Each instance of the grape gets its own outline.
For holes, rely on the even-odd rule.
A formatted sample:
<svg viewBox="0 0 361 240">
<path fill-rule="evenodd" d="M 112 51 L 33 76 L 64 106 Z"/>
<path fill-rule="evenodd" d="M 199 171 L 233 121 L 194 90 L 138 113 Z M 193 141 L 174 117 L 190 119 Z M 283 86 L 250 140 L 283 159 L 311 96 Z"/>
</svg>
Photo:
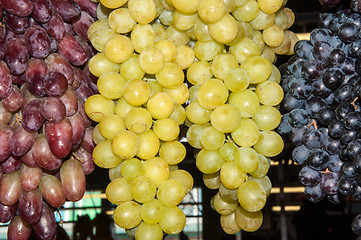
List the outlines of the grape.
<svg viewBox="0 0 361 240">
<path fill-rule="evenodd" d="M 29 53 L 33 56 L 37 58 L 44 58 L 48 56 L 50 52 L 50 39 L 45 30 L 42 28 L 38 26 L 32 26 L 34 27 L 29 27 L 25 32 L 24 36 L 26 45 L 29 50 Z"/>
<path fill-rule="evenodd" d="M 33 11 L 34 7 L 31 1 L 27 0 L 16 1 L 10 0 L 11 1 L 1 0 L 1 4 L 4 9 L 9 12 L 15 15 L 23 17 L 28 16 Z"/>
<path fill-rule="evenodd" d="M 42 196 L 39 190 L 28 191 L 21 191 L 18 208 L 19 214 L 24 221 L 31 224 L 38 222 L 41 216 L 42 208 L 42 203 L 43 201 Z"/>
<path fill-rule="evenodd" d="M 14 239 L 25 240 L 29 238 L 31 234 L 32 230 L 32 229 L 31 225 L 25 222 L 19 215 L 15 215 L 11 220 L 9 224 L 8 231 L 7 235 L 8 239 Z"/>
<path fill-rule="evenodd" d="M 9 29 L 14 32 L 19 33 L 24 33 L 27 28 L 29 27 L 30 23 L 29 18 L 27 17 L 20 17 L 6 12 L 4 18 L 4 22 Z"/>
</svg>

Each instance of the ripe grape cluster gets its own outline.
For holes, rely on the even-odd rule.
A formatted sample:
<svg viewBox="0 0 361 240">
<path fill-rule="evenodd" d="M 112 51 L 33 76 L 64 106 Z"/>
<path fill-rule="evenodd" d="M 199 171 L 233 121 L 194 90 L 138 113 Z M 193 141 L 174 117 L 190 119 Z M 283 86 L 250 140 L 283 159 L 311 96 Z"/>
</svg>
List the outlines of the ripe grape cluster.
<svg viewBox="0 0 361 240">
<path fill-rule="evenodd" d="M 292 152 L 292 159 L 302 167 L 299 174 L 299 180 L 305 187 L 305 195 L 310 201 L 317 202 L 326 197 L 333 203 L 340 203 L 345 196 L 353 196 L 357 201 L 361 200 L 361 134 L 360 90 L 361 82 L 360 59 L 361 40 L 358 34 L 361 23 L 361 15 L 348 9 L 344 9 L 334 13 L 320 13 L 320 27 L 311 31 L 309 40 L 303 40 L 296 43 L 294 50 L 296 54 L 287 63 L 280 67 L 282 75 L 282 86 L 286 93 L 281 105 L 285 113 L 277 131 L 295 146 Z"/>
<path fill-rule="evenodd" d="M 56 239 L 56 224 L 54 211 L 63 206 L 66 200 L 77 201 L 83 197 L 86 188 L 85 175 L 91 173 L 95 167 L 92 157 L 93 145 L 91 120 L 85 115 L 84 102 L 89 96 L 97 92 L 97 88 L 86 65 L 95 52 L 87 38 L 87 29 L 96 19 L 97 3 L 85 0 L 0 0 L 0 18 L 3 23 L 0 28 L 0 222 L 5 223 L 10 221 L 8 229 L 8 239 L 28 239 L 31 233 L 39 239 Z"/>
</svg>

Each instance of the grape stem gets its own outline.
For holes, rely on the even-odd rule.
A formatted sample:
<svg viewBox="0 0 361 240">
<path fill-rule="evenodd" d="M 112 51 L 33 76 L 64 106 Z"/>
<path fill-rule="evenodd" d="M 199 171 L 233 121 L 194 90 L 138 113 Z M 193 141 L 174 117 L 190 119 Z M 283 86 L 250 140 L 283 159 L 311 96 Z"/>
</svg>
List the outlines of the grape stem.
<svg viewBox="0 0 361 240">
<path fill-rule="evenodd" d="M 355 103 L 358 99 L 358 97 L 356 97 L 351 103 L 354 107 L 356 111 L 358 109 Z"/>
<path fill-rule="evenodd" d="M 75 154 L 74 153 L 72 154 L 75 159 L 82 163 L 86 162 L 85 161 L 83 158 L 79 157 Z"/>
<path fill-rule="evenodd" d="M 315 126 L 314 127 L 316 131 L 318 127 L 317 128 L 317 123 L 315 119 L 312 119 L 312 122 L 308 125 L 307 126 L 309 129 L 311 126 Z"/>
<path fill-rule="evenodd" d="M 59 222 L 62 227 L 64 222 L 62 216 L 58 208 L 56 211 L 59 216 L 60 220 Z"/>
</svg>

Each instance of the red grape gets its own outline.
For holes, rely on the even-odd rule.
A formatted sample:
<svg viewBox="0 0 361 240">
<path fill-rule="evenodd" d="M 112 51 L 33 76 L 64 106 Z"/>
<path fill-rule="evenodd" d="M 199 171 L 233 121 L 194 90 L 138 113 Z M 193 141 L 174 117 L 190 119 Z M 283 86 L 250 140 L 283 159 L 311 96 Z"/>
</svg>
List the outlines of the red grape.
<svg viewBox="0 0 361 240">
<path fill-rule="evenodd" d="M 10 13 L 5 13 L 4 19 L 3 20 L 6 26 L 11 30 L 17 33 L 24 33 L 26 29 L 30 26 L 30 22 L 29 17 L 21 17 L 14 15 Z"/>
<path fill-rule="evenodd" d="M 25 32 L 25 41 L 31 55 L 37 58 L 43 58 L 47 57 L 50 53 L 50 39 L 47 33 L 42 27 L 38 26 L 32 26 L 34 27 L 29 27 Z"/>
<path fill-rule="evenodd" d="M 18 202 L 21 190 L 20 177 L 20 171 L 16 171 L 16 172 L 5 174 L 3 175 L 0 187 L 0 200 L 1 204 L 9 206 L 16 204 Z"/>
<path fill-rule="evenodd" d="M 26 75 L 27 87 L 29 91 L 29 92 L 38 97 L 41 97 L 45 95 L 44 80 L 48 72 L 48 68 L 46 63 L 42 60 L 37 58 L 31 58 L 28 62 L 25 73 Z"/>
<path fill-rule="evenodd" d="M 68 200 L 72 201 L 76 201 L 80 200 L 83 196 L 85 192 L 86 188 L 85 176 L 84 173 L 82 166 L 80 162 L 72 158 L 68 159 L 70 160 L 65 161 L 62 165 L 60 169 L 60 175 L 61 181 L 65 196 L 66 196 Z"/>
<path fill-rule="evenodd" d="M 39 187 L 39 189 L 43 197 L 49 205 L 50 205 L 55 208 L 57 208 L 61 207 L 65 203 L 66 199 L 61 183 L 58 178 L 52 175 L 47 175 L 42 177 Z"/>
<path fill-rule="evenodd" d="M 25 106 L 22 110 L 23 110 L 22 125 L 25 130 L 29 132 L 35 132 L 39 130 L 39 129 L 42 125 L 44 121 L 44 117 L 42 115 L 40 111 L 40 106 L 41 100 L 39 99 L 34 99 Z"/>
<path fill-rule="evenodd" d="M 67 59 L 63 56 L 57 53 L 51 53 L 45 60 L 46 64 L 48 65 L 49 71 L 59 72 L 63 74 L 66 78 L 68 83 L 68 85 L 72 85 L 72 84 L 74 80 L 74 74 L 73 69 L 71 65 Z"/>
<path fill-rule="evenodd" d="M 2 102 L 3 106 L 6 110 L 14 112 L 21 108 L 21 107 L 23 103 L 23 97 L 21 93 L 19 88 L 15 85 L 13 85 L 11 94 L 6 98 L 2 99 Z"/>
<path fill-rule="evenodd" d="M 32 226 L 27 223 L 18 215 L 16 215 L 11 221 L 8 227 L 8 231 L 7 236 L 8 240 L 25 240 L 29 239 L 30 236 L 32 231 Z"/>
<path fill-rule="evenodd" d="M 20 178 L 21 188 L 26 191 L 31 191 L 37 188 L 39 185 L 42 178 L 43 171 L 42 170 L 40 167 L 28 167 L 27 165 L 23 164 L 22 165 L 20 168 Z"/>
<path fill-rule="evenodd" d="M 54 211 L 49 205 L 44 202 L 43 201 L 43 206 L 40 219 L 38 222 L 33 225 L 33 228 L 37 239 L 44 240 L 51 239 L 56 235 L 56 231 L 57 225 L 55 218 Z"/>
<path fill-rule="evenodd" d="M 12 83 L 10 71 L 7 65 L 4 61 L 0 61 L 0 99 L 8 97 L 11 94 L 12 90 Z"/>
<path fill-rule="evenodd" d="M 53 170 L 57 169 L 61 166 L 62 162 L 62 159 L 56 157 L 51 150 L 48 142 L 45 136 L 45 134 L 39 134 L 35 142 L 34 143 L 32 150 L 32 154 L 35 161 L 39 166 L 45 169 L 49 170 Z"/>
<path fill-rule="evenodd" d="M 10 221 L 14 216 L 17 210 L 18 206 L 17 204 L 16 204 L 9 206 L 4 205 L 0 203 L 0 222 L 2 223 L 6 223 Z"/>
<path fill-rule="evenodd" d="M 62 121 L 65 117 L 66 113 L 66 109 L 64 104 L 63 103 L 59 98 L 53 97 L 45 97 L 41 102 L 40 107 L 40 111 L 42 115 L 46 120 L 54 122 L 58 122 Z"/>
<path fill-rule="evenodd" d="M 31 1 L 29 0 L 0 0 L 0 2 L 4 9 L 10 13 L 14 14 L 15 15 L 24 17 L 30 15 L 32 12 L 34 8 L 34 7 Z"/>
<path fill-rule="evenodd" d="M 0 125 L 0 162 L 3 161 L 9 157 L 11 152 L 10 147 L 10 142 L 12 137 L 14 133 L 14 129 L 10 126 L 6 125 Z"/>
<path fill-rule="evenodd" d="M 80 66 L 84 64 L 88 59 L 87 55 L 85 51 L 80 44 L 79 44 L 74 36 L 67 33 L 66 33 L 62 39 L 58 41 L 58 49 L 59 53 L 66 57 L 70 63 L 76 66 Z"/>
<path fill-rule="evenodd" d="M 34 143 L 36 139 L 37 135 L 37 133 L 32 133 L 25 130 L 22 126 L 18 126 L 15 130 L 10 142 L 10 147 L 11 153 L 15 156 L 21 156 L 28 152 L 30 150 Z"/>
<path fill-rule="evenodd" d="M 33 224 L 39 221 L 41 215 L 42 209 L 42 205 L 43 199 L 41 194 L 39 190 L 37 189 L 30 191 L 26 191 L 22 190 L 19 198 L 18 209 L 19 214 L 25 222 L 32 224 Z"/>
<path fill-rule="evenodd" d="M 53 13 L 49 21 L 48 21 L 42 25 L 45 30 L 46 30 L 50 37 L 54 38 L 54 39 L 58 40 L 62 39 L 65 33 L 65 27 L 63 19 L 57 13 Z"/>
<path fill-rule="evenodd" d="M 52 152 L 56 157 L 61 158 L 65 157 L 71 152 L 72 148 L 72 127 L 70 122 L 68 118 L 64 118 L 62 121 L 58 122 L 51 122 L 47 121 L 45 124 L 45 132 L 46 138 L 49 144 L 50 148 Z"/>
<path fill-rule="evenodd" d="M 33 0 L 32 1 L 34 8 L 34 9 L 31 15 L 32 18 L 41 23 L 43 23 L 49 21 L 52 15 L 50 0 Z"/>
<path fill-rule="evenodd" d="M 62 73 L 58 72 L 49 72 L 45 77 L 45 86 L 44 84 L 45 91 L 48 96 L 54 97 L 58 97 L 60 96 L 67 90 L 68 86 L 66 77 Z"/>
<path fill-rule="evenodd" d="M 79 19 L 81 10 L 80 11 L 80 7 L 72 0 L 51 0 L 51 3 L 53 8 L 64 20 L 65 21 L 69 22 L 73 22 Z"/>
<path fill-rule="evenodd" d="M 1 170 L 5 173 L 12 173 L 20 169 L 22 162 L 20 158 L 21 157 L 15 157 L 17 156 L 10 155 L 6 160 L 0 163 Z"/>
</svg>

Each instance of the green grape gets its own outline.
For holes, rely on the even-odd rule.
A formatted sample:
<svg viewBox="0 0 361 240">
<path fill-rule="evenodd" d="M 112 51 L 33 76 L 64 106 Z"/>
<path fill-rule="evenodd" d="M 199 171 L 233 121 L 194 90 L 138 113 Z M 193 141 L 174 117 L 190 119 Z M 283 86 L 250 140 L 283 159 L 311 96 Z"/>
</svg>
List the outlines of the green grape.
<svg viewBox="0 0 361 240">
<path fill-rule="evenodd" d="M 178 10 L 175 10 L 173 13 L 173 21 L 172 19 L 173 26 L 180 30 L 186 30 L 184 31 L 191 29 L 195 24 L 198 18 L 198 16 L 197 12 L 189 13 L 184 13 Z"/>
<path fill-rule="evenodd" d="M 99 94 L 95 94 L 87 98 L 87 99 L 84 104 L 84 108 L 86 113 L 93 121 L 98 122 L 106 115 L 108 115 L 113 114 L 113 113 L 115 106 L 114 102 L 110 99 L 106 98 Z"/>
<path fill-rule="evenodd" d="M 210 174 L 203 174 L 202 177 L 204 183 L 206 187 L 210 189 L 214 189 L 214 190 L 219 188 L 220 186 L 220 173 L 218 170 L 218 172 Z"/>
<path fill-rule="evenodd" d="M 212 150 L 202 149 L 198 154 L 196 158 L 196 165 L 197 167 L 202 173 L 209 174 L 215 173 L 220 170 L 224 162 L 223 158 L 220 155 L 218 150 Z"/>
<path fill-rule="evenodd" d="M 123 118 L 125 118 L 127 114 L 128 114 L 130 110 L 134 108 L 135 107 L 131 105 L 123 98 L 119 98 L 115 105 L 114 112 L 117 115 Z"/>
<path fill-rule="evenodd" d="M 199 18 L 196 22 L 194 28 L 194 33 L 198 41 L 203 42 L 207 42 L 213 40 L 209 32 L 208 25 L 208 24 L 203 21 L 203 20 Z"/>
<path fill-rule="evenodd" d="M 260 8 L 264 13 L 268 14 L 272 14 L 276 12 L 281 8 L 283 4 L 283 0 L 258 0 L 258 3 Z"/>
<path fill-rule="evenodd" d="M 141 206 L 137 203 L 133 201 L 128 201 L 126 202 L 121 202 L 115 209 L 113 214 L 113 218 L 116 225 L 122 228 L 127 229 L 133 228 L 140 224 L 142 220 L 141 215 Z"/>
<path fill-rule="evenodd" d="M 225 133 L 233 132 L 239 126 L 241 119 L 241 115 L 239 111 L 235 106 L 229 104 L 225 104 L 219 106 L 215 108 L 211 115 L 210 120 L 213 127 L 218 131 Z"/>
<path fill-rule="evenodd" d="M 197 100 L 197 94 L 200 87 L 200 85 L 195 85 L 197 86 L 193 86 L 189 88 L 189 102 L 191 103 Z"/>
<path fill-rule="evenodd" d="M 98 4 L 97 8 L 96 17 L 99 20 L 108 19 L 110 12 L 114 10 L 109 8 L 108 8 L 101 4 Z"/>
<path fill-rule="evenodd" d="M 112 150 L 111 145 L 112 140 L 105 140 L 101 142 L 94 148 L 94 149 L 92 154 L 94 163 L 98 166 L 102 168 L 112 168 L 118 166 L 122 161 L 122 159 L 114 154 Z"/>
<path fill-rule="evenodd" d="M 118 8 L 125 4 L 128 1 L 126 0 L 100 0 L 100 3 L 106 7 L 109 8 L 113 9 Z"/>
<path fill-rule="evenodd" d="M 151 129 L 146 132 L 141 134 L 138 134 L 140 144 L 138 154 L 137 152 L 137 157 L 147 160 L 147 159 L 151 159 L 157 155 L 160 144 L 160 141 L 152 129 Z"/>
<path fill-rule="evenodd" d="M 168 142 L 163 142 L 160 147 L 159 150 L 159 156 L 165 160 L 169 165 L 172 165 L 180 163 L 185 158 L 186 154 L 186 150 L 185 146 L 181 143 L 177 141 L 170 141 Z"/>
<path fill-rule="evenodd" d="M 98 29 L 95 31 L 96 28 L 89 30 L 90 34 L 88 34 L 89 38 L 90 41 L 93 47 L 99 52 L 104 52 L 105 44 L 110 37 L 118 36 L 118 34 L 111 29 L 110 29 L 108 25 L 106 26 L 108 27 L 104 28 Z M 92 23 L 91 27 L 93 25 Z"/>
<path fill-rule="evenodd" d="M 109 169 L 108 173 L 110 181 L 112 181 L 116 179 L 117 178 L 122 177 L 121 170 L 122 163 L 114 167 Z"/>
<path fill-rule="evenodd" d="M 176 45 L 184 45 L 188 43 L 190 39 L 185 31 L 176 29 L 174 26 L 169 26 L 165 31 L 165 38 L 171 41 L 172 42 Z"/>
<path fill-rule="evenodd" d="M 143 78 L 145 74 L 140 67 L 138 59 L 140 57 L 136 54 L 133 54 L 133 55 L 120 65 L 120 74 L 128 81 L 134 79 L 141 79 Z"/>
<path fill-rule="evenodd" d="M 174 109 L 174 105 L 173 101 L 166 92 L 159 92 L 159 93 L 155 93 L 152 97 L 151 96 L 147 103 L 147 109 L 151 115 L 154 119 L 164 119 L 169 117 L 172 113 Z"/>
<path fill-rule="evenodd" d="M 165 88 L 172 89 L 176 88 L 182 85 L 184 80 L 184 74 L 180 66 L 174 63 L 168 63 L 170 62 L 164 64 L 164 66 L 155 76 L 158 82 L 161 86 Z"/>
<path fill-rule="evenodd" d="M 202 131 L 202 134 L 200 140 L 201 145 L 204 149 L 211 150 L 215 150 L 220 148 L 223 144 L 225 140 L 225 134 L 216 130 L 213 126 L 209 126 Z"/>
<path fill-rule="evenodd" d="M 172 206 L 174 207 L 166 207 L 164 212 L 164 216 L 160 222 L 159 223 L 159 224 L 164 232 L 168 234 L 176 234 L 182 231 L 184 228 L 186 224 L 186 217 L 182 210 L 178 207 L 176 206 Z"/>
<path fill-rule="evenodd" d="M 194 101 L 187 106 L 186 111 L 186 115 L 188 120 L 193 123 L 198 124 L 203 124 L 209 122 L 211 118 L 212 111 L 210 110 L 208 110 L 199 105 L 200 104 L 196 101 Z"/>
<path fill-rule="evenodd" d="M 257 30 L 253 30 L 253 33 L 251 37 L 252 40 L 255 41 L 260 48 L 263 53 L 263 51 L 266 45 L 265 43 L 264 36 L 263 36 L 261 31 Z"/>
<path fill-rule="evenodd" d="M 182 105 L 178 103 L 175 103 L 174 105 L 174 109 L 170 117 L 169 118 L 173 120 L 179 125 L 183 124 L 185 122 L 186 118 L 186 111 Z"/>
<path fill-rule="evenodd" d="M 221 182 L 219 188 L 219 193 L 221 197 L 224 201 L 229 202 L 238 201 L 238 198 L 237 193 L 238 189 L 229 189 L 225 187 Z"/>
<path fill-rule="evenodd" d="M 228 162 L 233 161 L 234 161 L 234 157 L 236 152 L 238 148 L 236 144 L 233 142 L 225 142 L 219 150 L 221 156 L 224 160 Z"/>
<path fill-rule="evenodd" d="M 171 179 L 164 181 L 158 188 L 157 195 L 157 199 L 162 202 L 164 206 L 169 207 L 176 206 L 181 203 L 186 193 L 186 189 L 182 183 L 175 179 Z"/>
<path fill-rule="evenodd" d="M 169 167 L 167 163 L 163 158 L 159 157 L 154 157 L 154 158 L 146 160 L 144 163 L 144 172 L 143 174 L 154 182 L 155 186 L 159 186 L 165 181 L 169 178 L 169 171 L 170 173 Z"/>
<path fill-rule="evenodd" d="M 253 20 L 250 23 L 253 29 L 258 30 L 263 30 L 273 25 L 275 21 L 276 17 L 276 15 L 274 14 L 267 14 L 265 13 L 261 10 L 259 10 L 257 17 Z"/>
<path fill-rule="evenodd" d="M 198 11 L 199 17 L 203 20 L 208 23 L 212 23 L 217 22 L 224 16 L 226 10 L 225 7 L 223 0 L 200 0 L 198 8 Z"/>
<path fill-rule="evenodd" d="M 213 196 L 211 204 L 214 208 L 215 211 L 222 215 L 227 215 L 232 213 L 236 209 L 239 204 L 237 201 L 233 201 L 229 202 L 223 200 L 220 195 L 218 191 L 217 194 Z"/>
<path fill-rule="evenodd" d="M 157 21 L 158 22 L 154 22 L 151 24 L 153 29 L 154 29 L 155 35 L 155 42 L 157 42 L 161 40 L 166 39 L 166 32 L 164 27 L 161 23 Z M 165 11 L 164 9 L 163 13 Z"/>
<path fill-rule="evenodd" d="M 276 55 L 274 50 L 268 46 L 265 46 L 262 52 L 261 56 L 265 58 L 272 63 L 274 63 L 276 60 Z M 272 80 L 272 74 L 269 79 L 267 80 Z M 280 79 L 279 80 L 280 82 Z"/>
<path fill-rule="evenodd" d="M 159 224 L 150 224 L 145 222 L 141 222 L 137 228 L 135 235 L 135 239 L 140 240 L 162 240 L 163 238 L 163 232 Z"/>
<path fill-rule="evenodd" d="M 220 43 L 213 40 L 206 42 L 197 41 L 194 47 L 194 52 L 197 59 L 204 61 L 211 61 L 219 54 L 223 53 L 224 47 L 224 45 Z"/>
<path fill-rule="evenodd" d="M 146 24 L 151 22 L 155 19 L 156 15 L 156 6 L 154 1 L 152 0 L 128 0 L 128 8 L 131 15 L 135 21 L 141 24 Z"/>
<path fill-rule="evenodd" d="M 249 89 L 246 89 L 240 92 L 234 92 L 229 95 L 229 104 L 230 104 L 236 107 L 240 110 L 240 113 L 243 118 L 249 118 L 254 116 L 258 110 L 259 108 L 259 100 L 257 96 L 253 91 Z"/>
<path fill-rule="evenodd" d="M 248 58 L 242 63 L 241 68 L 245 69 L 250 77 L 250 84 L 260 83 L 267 80 L 270 76 L 272 72 L 272 64 L 266 59 L 260 56 L 253 56 Z"/>
<path fill-rule="evenodd" d="M 271 76 L 266 80 L 271 81 L 278 83 L 279 84 L 280 84 L 281 78 L 281 74 L 279 70 L 276 66 L 272 64 L 272 71 Z"/>
<path fill-rule="evenodd" d="M 189 92 L 188 88 L 186 84 L 183 84 L 178 87 L 173 89 L 169 89 L 165 88 L 164 91 L 166 93 L 169 95 L 175 104 L 185 104 L 189 97 Z"/>
<path fill-rule="evenodd" d="M 176 139 L 179 135 L 180 129 L 177 123 L 173 120 L 169 118 L 164 118 L 166 119 L 160 119 L 154 122 L 153 129 L 154 132 L 160 140 L 167 141 L 172 141 Z"/>
<path fill-rule="evenodd" d="M 99 93 L 103 96 L 110 99 L 118 99 L 122 97 L 122 93 L 123 87 L 126 81 L 119 73 L 111 72 L 106 72 L 102 74 L 101 74 L 97 81 L 97 85 Z"/>
<path fill-rule="evenodd" d="M 144 133 L 150 129 L 152 125 L 152 117 L 151 115 L 146 109 L 137 107 L 130 110 L 125 119 L 124 118 L 125 126 L 126 126 L 128 130 L 132 131 L 137 134 L 141 134 Z"/>
<path fill-rule="evenodd" d="M 198 125 L 200 124 L 194 124 L 188 128 L 190 129 L 187 130 L 186 137 L 188 142 L 191 146 L 195 148 L 200 149 L 202 148 L 200 141 L 202 134 L 203 130 L 212 125 L 209 123 L 205 123 L 207 124 Z"/>
<path fill-rule="evenodd" d="M 226 13 L 231 13 L 234 9 L 236 6 L 236 0 L 224 0 L 225 5 Z"/>
<path fill-rule="evenodd" d="M 264 156 L 260 154 L 258 154 L 259 158 L 258 157 L 259 164 L 257 170 L 249 174 L 253 177 L 256 178 L 260 178 L 266 176 L 267 173 L 270 167 L 270 160 L 268 159 Z"/>
<path fill-rule="evenodd" d="M 209 32 L 212 37 L 217 41 L 221 43 L 226 44 L 230 43 L 237 37 L 238 31 L 238 23 L 231 14 L 227 13 L 218 21 L 213 23 L 209 23 Z"/>
<path fill-rule="evenodd" d="M 187 194 L 192 190 L 194 183 L 194 181 L 192 175 L 188 172 L 184 170 L 180 169 L 176 169 L 170 171 L 169 179 L 173 179 L 177 180 L 181 183 L 182 183 L 185 188 Z"/>
<path fill-rule="evenodd" d="M 282 28 L 284 30 L 286 30 L 288 27 L 288 21 L 287 17 L 285 13 L 281 8 L 280 10 L 276 12 L 276 15 L 275 24 Z"/>
<path fill-rule="evenodd" d="M 215 57 L 212 62 L 212 71 L 214 76 L 219 79 L 224 80 L 226 76 L 227 72 L 238 67 L 239 66 L 236 58 L 234 55 L 227 53 L 222 53 L 224 54 L 220 54 Z"/>
<path fill-rule="evenodd" d="M 104 46 L 104 54 L 111 62 L 116 63 L 121 63 L 125 61 L 131 57 L 133 55 L 134 49 L 132 42 L 128 37 L 121 35 L 116 35 L 118 36 L 113 36 L 107 40 Z"/>
<path fill-rule="evenodd" d="M 221 215 L 220 218 L 220 222 L 221 226 L 225 233 L 230 234 L 235 234 L 241 231 L 241 229 L 237 224 L 235 220 L 236 219 L 235 217 L 236 213 L 234 212 L 230 213 L 232 214 L 226 215 Z"/>
<path fill-rule="evenodd" d="M 116 155 L 121 159 L 129 159 L 137 155 L 139 149 L 140 141 L 139 143 L 139 138 L 136 134 L 132 132 L 127 130 L 124 130 L 119 132 L 115 135 L 111 141 L 111 149 L 115 155 Z"/>
<path fill-rule="evenodd" d="M 132 79 L 134 80 L 127 81 L 124 86 L 123 89 L 123 96 L 124 98 L 127 102 L 128 103 L 133 106 L 140 106 L 146 103 L 148 100 L 150 96 L 150 89 L 146 82 L 142 80 L 138 79 Z"/>
<path fill-rule="evenodd" d="M 243 172 L 238 168 L 236 162 L 235 164 L 235 160 L 230 162 L 225 162 L 222 166 L 220 172 L 220 178 L 221 182 L 226 188 L 231 189 L 236 189 L 246 180 L 247 176 L 247 174 Z"/>
<path fill-rule="evenodd" d="M 246 181 L 241 184 L 237 191 L 238 200 L 241 206 L 246 210 L 250 212 L 256 212 L 261 210 L 264 206 L 266 202 L 266 193 L 262 186 L 257 182 L 253 181 Z"/>
<path fill-rule="evenodd" d="M 106 194 L 106 198 L 112 203 L 117 205 L 121 203 L 122 202 L 130 201 L 133 199 L 131 193 L 131 184 L 124 178 L 120 177 L 113 180 L 107 185 L 105 193 Z"/>
<path fill-rule="evenodd" d="M 262 177 L 256 177 L 250 176 L 249 179 L 250 181 L 254 181 L 260 184 L 261 186 L 264 190 L 266 194 L 267 197 L 271 192 L 272 186 L 272 184 L 268 176 L 266 175 Z"/>
<path fill-rule="evenodd" d="M 284 95 L 284 93 L 282 87 L 277 83 L 273 81 L 266 81 L 257 85 L 255 92 L 256 93 L 258 97 L 260 102 L 265 105 L 274 106 L 278 105 L 282 100 Z"/>
<path fill-rule="evenodd" d="M 130 190 L 132 198 L 136 201 L 140 203 L 144 203 L 149 202 L 154 199 L 157 190 L 155 185 L 153 181 L 149 178 L 145 176 L 140 176 L 136 178 L 130 183 Z"/>
<path fill-rule="evenodd" d="M 146 82 L 150 88 L 150 97 L 151 97 L 155 94 L 157 93 L 164 92 L 164 88 L 160 85 L 156 79 L 146 79 Z M 148 105 L 149 99 L 148 102 L 145 104 Z"/>
<path fill-rule="evenodd" d="M 154 30 L 150 24 L 138 24 L 136 25 L 135 25 L 131 33 L 130 38 L 133 45 L 135 51 L 139 53 L 144 49 L 148 47 L 152 47 L 154 45 L 155 41 L 155 35 Z"/>
<path fill-rule="evenodd" d="M 231 133 L 232 138 L 234 142 L 238 145 L 242 147 L 250 147 L 252 146 L 258 141 L 259 137 L 259 128 L 256 122 L 251 119 L 247 119 L 243 118 L 240 122 L 238 128 Z"/>
<path fill-rule="evenodd" d="M 276 156 L 282 152 L 284 145 L 284 143 L 282 137 L 277 133 L 273 131 L 266 130 L 261 132 L 260 135 L 259 139 L 255 145 L 254 144 L 254 149 L 259 153 L 267 157 L 272 157 Z"/>
<path fill-rule="evenodd" d="M 282 28 L 275 24 L 273 24 L 273 25 L 263 31 L 262 33 L 264 41 L 268 46 L 273 47 L 277 47 L 281 45 L 284 40 L 284 31 Z"/>
<path fill-rule="evenodd" d="M 170 11 L 164 10 L 159 17 L 160 22 L 164 25 L 167 26 L 171 26 L 173 21 L 173 11 Z"/>
<path fill-rule="evenodd" d="M 255 115 L 252 119 L 255 121 L 258 126 L 260 130 L 272 130 L 274 129 L 280 124 L 281 120 L 281 114 L 277 108 L 265 105 L 264 105 L 259 107 L 259 109 Z"/>
<path fill-rule="evenodd" d="M 171 1 L 175 8 L 180 11 L 186 13 L 192 13 L 197 11 L 200 0 L 173 0 Z"/>
<path fill-rule="evenodd" d="M 102 29 L 109 29 L 108 19 L 98 19 L 98 20 L 94 22 L 89 26 L 87 34 L 88 36 L 88 40 L 89 38 L 90 42 L 93 34 L 98 32 Z"/>
<path fill-rule="evenodd" d="M 158 199 L 154 199 L 150 201 L 143 204 L 141 208 L 141 215 L 144 222 L 150 224 L 155 224 L 160 222 L 164 215 L 164 206 Z"/>
<path fill-rule="evenodd" d="M 176 64 L 181 67 L 182 70 L 188 69 L 190 65 L 194 62 L 195 58 L 195 54 L 192 48 L 184 44 L 179 44 L 175 47 L 177 47 L 177 51 L 176 58 L 174 62 Z"/>
<path fill-rule="evenodd" d="M 235 157 L 235 162 L 237 166 L 242 172 L 247 173 L 251 173 L 255 171 L 258 167 L 259 163 L 258 158 L 259 158 L 257 153 L 253 148 L 247 147 L 240 147 L 237 151 Z"/>
<path fill-rule="evenodd" d="M 124 34 L 130 32 L 136 24 L 136 23 L 130 14 L 128 8 L 118 8 L 116 9 L 111 11 L 108 16 L 108 20 L 109 26 L 114 32 Z"/>
<path fill-rule="evenodd" d="M 193 85 L 201 85 L 206 81 L 212 78 L 213 75 L 212 70 L 212 64 L 206 61 L 196 61 L 190 65 L 187 71 L 187 80 Z"/>
<path fill-rule="evenodd" d="M 238 63 L 242 63 L 248 58 L 254 56 L 260 56 L 262 52 L 260 48 L 257 43 L 248 37 L 244 37 L 239 41 L 229 47 L 229 52 L 233 54 L 237 59 Z"/>
<path fill-rule="evenodd" d="M 124 160 L 120 166 L 120 170 L 121 176 L 127 180 L 129 182 L 131 182 L 136 178 L 143 175 L 144 171 L 142 162 L 138 159 L 136 158 L 132 158 L 130 159 Z"/>
<path fill-rule="evenodd" d="M 92 74 L 97 77 L 99 77 L 102 73 L 107 72 L 114 72 L 118 73 L 120 69 L 120 64 L 118 63 L 111 62 L 105 55 L 105 54 L 100 52 L 93 56 L 89 61 L 89 69 Z"/>
<path fill-rule="evenodd" d="M 243 230 L 249 232 L 253 232 L 259 229 L 261 226 L 263 222 L 263 216 L 262 211 L 250 212 L 246 210 L 241 206 L 238 206 L 235 212 L 235 220 L 238 226 Z"/>
<path fill-rule="evenodd" d="M 99 133 L 105 138 L 108 139 L 112 139 L 118 132 L 126 129 L 124 122 L 124 119 L 118 115 L 112 114 L 110 115 L 106 115 L 100 120 L 98 125 L 99 129 Z"/>
<path fill-rule="evenodd" d="M 248 88 L 250 82 L 250 78 L 246 70 L 245 70 L 241 68 L 235 68 L 228 70 L 225 75 L 224 81 L 225 85 L 230 91 L 235 92 L 240 92 Z"/>
<path fill-rule="evenodd" d="M 237 7 L 233 10 L 232 14 L 238 21 L 243 22 L 250 22 L 256 18 L 258 14 L 259 10 L 259 6 L 257 2 L 258 1 L 252 0 L 248 1 L 243 5 L 238 7 Z"/>
<path fill-rule="evenodd" d="M 142 50 L 139 55 L 139 64 L 141 69 L 146 73 L 151 74 L 155 74 L 157 73 L 164 67 L 165 63 L 165 59 L 161 51 L 158 49 L 154 47 L 149 47 Z"/>
<path fill-rule="evenodd" d="M 176 56 L 176 45 L 172 42 L 167 39 L 164 39 L 157 41 L 154 46 L 155 47 L 157 48 L 161 51 L 165 58 L 165 62 L 172 62 L 175 60 Z"/>
<path fill-rule="evenodd" d="M 104 140 L 106 139 L 100 134 L 99 128 L 99 124 L 96 124 L 93 130 L 92 135 L 93 143 L 94 141 L 95 145 L 97 145 Z"/>
<path fill-rule="evenodd" d="M 212 110 L 226 102 L 228 98 L 228 89 L 227 89 L 222 81 L 218 79 L 210 79 L 205 82 L 199 89 L 197 93 L 197 100 L 200 105 L 204 108 L 207 109 Z"/>
</svg>

